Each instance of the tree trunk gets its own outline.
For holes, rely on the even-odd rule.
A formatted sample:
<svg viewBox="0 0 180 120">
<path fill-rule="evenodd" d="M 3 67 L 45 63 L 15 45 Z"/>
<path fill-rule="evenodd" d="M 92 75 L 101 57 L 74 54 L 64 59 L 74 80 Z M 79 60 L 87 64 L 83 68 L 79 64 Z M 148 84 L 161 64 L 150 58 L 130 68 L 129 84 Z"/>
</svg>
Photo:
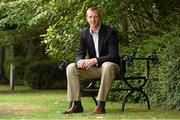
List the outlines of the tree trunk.
<svg viewBox="0 0 180 120">
<path fill-rule="evenodd" d="M 1 45 L 0 47 L 0 80 L 4 79 L 3 78 L 3 68 L 4 54 L 4 49 Z"/>
</svg>

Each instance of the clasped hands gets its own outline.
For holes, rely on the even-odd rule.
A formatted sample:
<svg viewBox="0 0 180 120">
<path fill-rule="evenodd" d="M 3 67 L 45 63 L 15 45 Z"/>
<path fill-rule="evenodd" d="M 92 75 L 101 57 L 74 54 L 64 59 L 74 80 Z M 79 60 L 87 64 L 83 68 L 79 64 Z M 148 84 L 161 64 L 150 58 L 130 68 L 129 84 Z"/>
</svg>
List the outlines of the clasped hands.
<svg viewBox="0 0 180 120">
<path fill-rule="evenodd" d="M 93 59 L 83 59 L 78 61 L 77 64 L 77 68 L 86 69 L 87 70 L 92 66 L 96 64 L 97 64 L 97 59 L 95 58 L 91 58 Z"/>
</svg>

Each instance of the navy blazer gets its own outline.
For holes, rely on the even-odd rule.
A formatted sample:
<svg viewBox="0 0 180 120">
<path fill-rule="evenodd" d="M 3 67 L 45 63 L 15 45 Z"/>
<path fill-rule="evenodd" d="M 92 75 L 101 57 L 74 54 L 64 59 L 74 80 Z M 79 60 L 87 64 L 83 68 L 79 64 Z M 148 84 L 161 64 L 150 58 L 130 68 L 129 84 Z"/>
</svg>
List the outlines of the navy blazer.
<svg viewBox="0 0 180 120">
<path fill-rule="evenodd" d="M 90 32 L 90 28 L 88 27 L 82 30 L 80 34 L 80 42 L 79 47 L 77 51 L 76 62 L 81 59 L 84 59 L 87 54 L 89 58 L 97 58 L 98 63 L 98 67 L 99 66 L 103 65 L 101 64 L 107 61 L 112 62 L 119 64 L 118 46 L 117 33 L 114 29 L 109 26 L 102 24 L 101 24 L 99 32 L 99 45 L 98 43 L 99 51 L 99 57 L 96 57 L 96 54 L 94 45 L 93 38 Z"/>
</svg>

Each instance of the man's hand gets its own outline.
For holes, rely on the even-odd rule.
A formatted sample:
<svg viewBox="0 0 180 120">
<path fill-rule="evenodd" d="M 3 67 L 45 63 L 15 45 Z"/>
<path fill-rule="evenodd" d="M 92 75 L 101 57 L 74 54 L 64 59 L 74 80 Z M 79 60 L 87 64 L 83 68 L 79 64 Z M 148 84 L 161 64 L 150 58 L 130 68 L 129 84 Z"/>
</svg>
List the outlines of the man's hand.
<svg viewBox="0 0 180 120">
<path fill-rule="evenodd" d="M 97 59 L 95 58 L 91 58 L 93 59 L 87 59 L 79 60 L 77 63 L 77 67 L 80 68 L 88 70 L 90 67 L 96 64 L 97 64 Z"/>
</svg>

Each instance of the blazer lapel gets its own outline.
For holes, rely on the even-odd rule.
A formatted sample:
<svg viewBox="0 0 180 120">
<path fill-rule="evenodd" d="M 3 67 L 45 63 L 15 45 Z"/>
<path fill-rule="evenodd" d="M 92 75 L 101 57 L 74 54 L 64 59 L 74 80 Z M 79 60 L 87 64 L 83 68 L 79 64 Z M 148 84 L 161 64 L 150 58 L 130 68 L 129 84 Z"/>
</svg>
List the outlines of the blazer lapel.
<svg viewBox="0 0 180 120">
<path fill-rule="evenodd" d="M 88 40 L 90 47 L 91 49 L 92 47 L 91 51 L 92 49 L 91 54 L 93 51 L 93 55 L 95 55 L 96 57 L 95 48 L 92 35 L 91 36 L 90 31 L 88 35 Z"/>
<path fill-rule="evenodd" d="M 102 47 L 104 39 L 104 35 L 103 26 L 102 24 L 99 32 L 99 42 L 98 40 L 99 44 L 98 42 L 99 51 L 99 55 L 101 55 Z"/>
</svg>

